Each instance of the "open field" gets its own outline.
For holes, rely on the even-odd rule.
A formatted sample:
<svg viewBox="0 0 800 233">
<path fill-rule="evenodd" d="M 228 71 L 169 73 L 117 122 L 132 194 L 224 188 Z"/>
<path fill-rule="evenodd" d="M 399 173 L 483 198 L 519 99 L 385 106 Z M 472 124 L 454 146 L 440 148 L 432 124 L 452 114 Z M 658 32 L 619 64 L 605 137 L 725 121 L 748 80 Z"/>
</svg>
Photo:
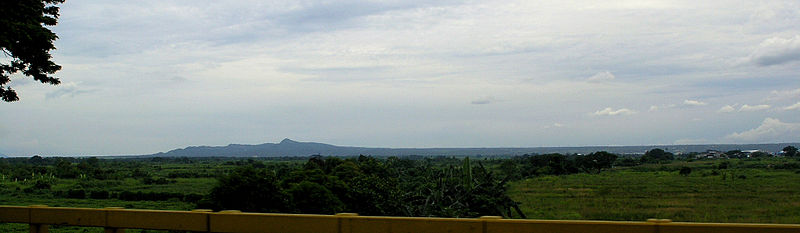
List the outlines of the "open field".
<svg viewBox="0 0 800 233">
<path fill-rule="evenodd" d="M 800 169 L 775 169 L 776 165 L 792 162 L 780 160 L 766 162 L 762 161 L 735 161 L 725 169 L 717 169 L 718 161 L 676 162 L 665 166 L 659 165 L 644 165 L 628 168 L 618 168 L 598 174 L 576 174 L 561 176 L 547 176 L 528 179 L 510 184 L 509 194 L 514 200 L 520 202 L 520 206 L 528 218 L 543 219 L 640 220 L 651 218 L 666 218 L 674 221 L 707 222 L 786 223 L 800 224 Z M 684 166 L 693 168 L 693 172 L 687 176 L 679 175 L 678 169 Z"/>
</svg>

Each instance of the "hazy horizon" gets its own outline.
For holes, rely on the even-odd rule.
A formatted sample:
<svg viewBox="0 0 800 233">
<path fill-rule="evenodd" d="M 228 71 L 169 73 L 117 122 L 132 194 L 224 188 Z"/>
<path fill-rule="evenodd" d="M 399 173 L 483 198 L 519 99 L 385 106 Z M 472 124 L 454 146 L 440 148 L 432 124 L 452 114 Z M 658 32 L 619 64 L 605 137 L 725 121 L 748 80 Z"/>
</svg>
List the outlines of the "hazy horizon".
<svg viewBox="0 0 800 233">
<path fill-rule="evenodd" d="M 450 147 L 534 147 L 614 145 L 746 144 L 797 141 L 800 136 L 800 1 L 614 1 L 332 1 L 159 1 L 115 2 L 88 0 L 64 2 L 57 25 L 51 28 L 58 35 L 52 60 L 64 68 L 54 75 L 64 82 L 59 86 L 44 85 L 21 75 L 12 76 L 11 87 L 18 91 L 21 101 L 0 104 L 0 154 L 23 157 L 35 154 L 96 155 L 148 154 L 196 145 L 258 144 L 287 138 L 347 146 L 413 148 Z"/>
<path fill-rule="evenodd" d="M 5 155 L 10 157 L 28 157 L 36 155 L 47 157 L 65 157 L 118 156 L 130 156 L 151 155 L 169 151 L 197 147 L 222 147 L 234 145 L 245 145 L 250 146 L 266 144 L 280 144 L 287 140 L 294 142 L 305 143 L 318 143 L 340 147 L 374 148 L 379 149 L 420 149 L 424 150 L 429 149 L 491 149 L 514 148 L 522 149 L 549 148 L 581 148 L 604 147 L 648 147 L 664 149 L 670 151 L 667 147 L 684 146 L 726 146 L 749 145 L 761 145 L 772 144 L 776 145 L 785 144 L 792 144 L 800 146 L 800 142 L 757 143 L 753 144 L 741 143 L 743 144 L 661 144 L 639 145 L 587 145 L 565 146 L 526 146 L 504 147 L 394 147 L 390 146 L 386 147 L 379 147 L 352 145 L 339 145 L 323 142 L 296 140 L 288 138 L 284 138 L 283 140 L 274 142 L 267 142 L 252 144 L 231 143 L 216 145 L 190 145 L 178 147 L 163 151 L 157 151 L 149 153 L 135 154 L 131 153 L 123 154 L 44 154 L 18 155 Z M 703 152 L 701 151 L 683 151 L 686 152 Z M 743 149 L 754 149 L 752 148 L 740 148 Z M 706 149 L 714 149 L 710 147 Z"/>
</svg>

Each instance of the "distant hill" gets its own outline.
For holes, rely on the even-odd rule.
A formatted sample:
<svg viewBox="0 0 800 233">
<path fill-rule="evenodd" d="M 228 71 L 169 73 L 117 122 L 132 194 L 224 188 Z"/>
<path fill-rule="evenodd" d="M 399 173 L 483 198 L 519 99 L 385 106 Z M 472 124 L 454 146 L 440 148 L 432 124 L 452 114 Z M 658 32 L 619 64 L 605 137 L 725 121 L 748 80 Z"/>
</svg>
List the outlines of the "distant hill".
<svg viewBox="0 0 800 233">
<path fill-rule="evenodd" d="M 289 139 L 285 139 L 278 143 L 268 143 L 253 145 L 232 144 L 225 146 L 194 146 L 143 156 L 154 157 L 269 157 L 323 155 L 328 156 L 349 156 L 362 155 L 385 156 L 405 156 L 409 155 L 432 156 L 474 156 L 478 155 L 493 156 L 556 153 L 575 153 L 586 154 L 598 151 L 606 151 L 621 154 L 642 154 L 646 151 L 655 148 L 660 148 L 675 153 L 704 152 L 711 149 L 720 151 L 739 150 L 759 150 L 776 153 L 789 144 L 800 148 L 800 143 L 752 144 L 681 145 L 624 146 L 599 146 L 565 147 L 493 148 L 378 148 L 337 146 L 328 144 L 312 142 L 297 142 Z"/>
</svg>

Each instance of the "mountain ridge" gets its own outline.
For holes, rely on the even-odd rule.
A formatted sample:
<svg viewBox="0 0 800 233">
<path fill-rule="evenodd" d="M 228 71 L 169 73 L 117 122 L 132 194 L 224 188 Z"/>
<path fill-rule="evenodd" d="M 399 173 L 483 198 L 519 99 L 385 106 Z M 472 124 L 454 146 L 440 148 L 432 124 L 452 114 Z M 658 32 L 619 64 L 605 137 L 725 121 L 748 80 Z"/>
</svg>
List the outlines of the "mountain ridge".
<svg viewBox="0 0 800 233">
<path fill-rule="evenodd" d="M 353 156 L 362 155 L 385 156 L 407 156 L 411 155 L 428 156 L 473 156 L 477 155 L 492 156 L 503 156 L 529 154 L 536 154 L 555 153 L 570 154 L 574 153 L 583 154 L 599 151 L 605 151 L 621 154 L 641 154 L 650 149 L 659 148 L 675 153 L 703 152 L 707 150 L 727 151 L 732 150 L 760 150 L 774 153 L 789 145 L 800 147 L 800 143 L 743 144 L 718 144 L 696 145 L 653 145 L 631 146 L 589 146 L 567 147 L 510 147 L 456 148 L 390 148 L 368 147 L 340 146 L 316 142 L 300 142 L 286 138 L 278 143 L 265 143 L 253 145 L 241 144 L 230 144 L 226 146 L 192 146 L 141 156 L 156 157 L 282 157 L 319 155 L 330 156 Z"/>
</svg>

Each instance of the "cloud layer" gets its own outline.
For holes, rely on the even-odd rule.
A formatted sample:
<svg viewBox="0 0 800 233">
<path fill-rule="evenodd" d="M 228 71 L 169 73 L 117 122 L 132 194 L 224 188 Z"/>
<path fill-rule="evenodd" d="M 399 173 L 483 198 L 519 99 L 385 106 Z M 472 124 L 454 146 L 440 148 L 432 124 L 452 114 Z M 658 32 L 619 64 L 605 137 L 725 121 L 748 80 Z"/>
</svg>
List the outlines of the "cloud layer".
<svg viewBox="0 0 800 233">
<path fill-rule="evenodd" d="M 788 38 L 775 37 L 767 39 L 761 43 L 751 55 L 751 59 L 758 65 L 765 66 L 778 65 L 793 62 L 800 60 L 800 35 L 795 35 L 794 37 Z"/>
<path fill-rule="evenodd" d="M 725 138 L 730 141 L 737 143 L 760 143 L 793 142 L 797 140 L 797 136 L 800 135 L 800 123 L 788 123 L 772 118 L 766 118 L 757 128 L 737 133 L 728 134 Z"/>
<path fill-rule="evenodd" d="M 59 35 L 53 59 L 64 68 L 57 75 L 65 83 L 59 86 L 42 85 L 19 76 L 12 77 L 12 87 L 19 91 L 22 102 L 0 105 L 0 150 L 9 155 L 51 154 L 124 154 L 151 153 L 192 145 L 275 142 L 285 138 L 345 145 L 403 147 L 615 145 L 668 144 L 678 141 L 727 142 L 726 136 L 753 127 L 766 118 L 800 123 L 796 105 L 800 100 L 798 73 L 800 3 L 796 1 L 743 2 L 715 1 L 515 1 L 282 1 L 144 1 L 130 2 L 88 0 L 64 2 L 59 23 L 53 30 Z"/>
</svg>

